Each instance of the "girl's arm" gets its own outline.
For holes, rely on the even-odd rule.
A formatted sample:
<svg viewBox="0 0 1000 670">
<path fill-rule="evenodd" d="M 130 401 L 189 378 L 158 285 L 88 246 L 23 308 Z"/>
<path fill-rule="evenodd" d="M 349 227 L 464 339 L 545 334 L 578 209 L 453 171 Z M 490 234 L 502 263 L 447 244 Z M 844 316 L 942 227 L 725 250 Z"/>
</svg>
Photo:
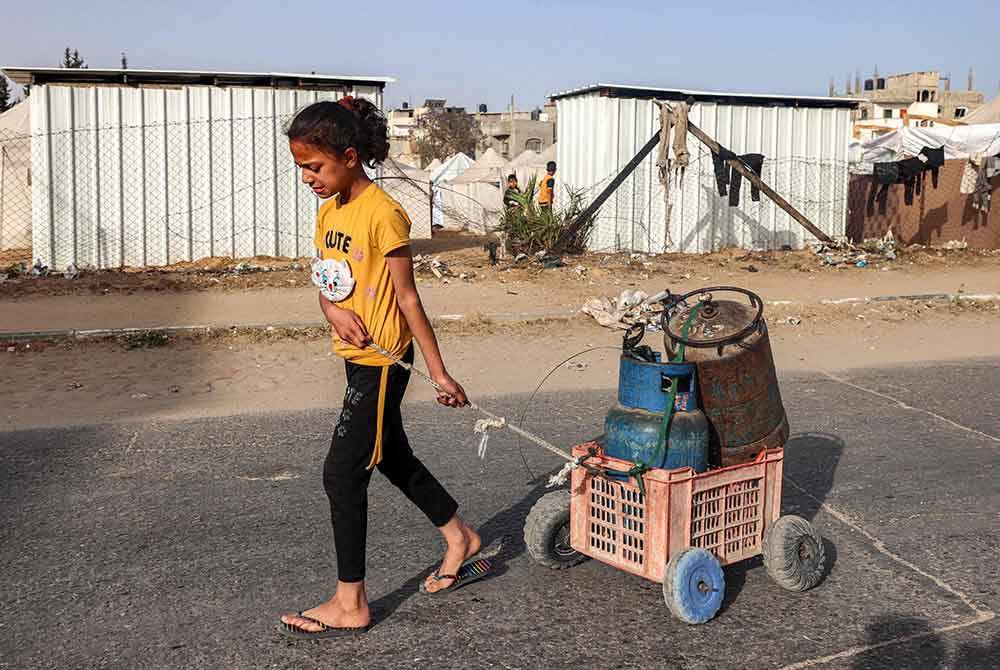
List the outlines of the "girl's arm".
<svg viewBox="0 0 1000 670">
<path fill-rule="evenodd" d="M 411 331 L 421 350 L 430 375 L 444 390 L 438 394 L 438 401 L 447 406 L 456 407 L 468 404 L 468 399 L 462 386 L 451 377 L 446 370 L 435 334 L 424 309 L 414 281 L 411 248 L 407 246 L 391 251 L 385 258 L 397 296 L 397 301 Z"/>
<path fill-rule="evenodd" d="M 368 344 L 369 337 L 363 321 L 355 312 L 340 307 L 328 299 L 320 291 L 319 300 L 321 309 L 326 319 L 333 327 L 340 339 L 362 349 Z"/>
</svg>

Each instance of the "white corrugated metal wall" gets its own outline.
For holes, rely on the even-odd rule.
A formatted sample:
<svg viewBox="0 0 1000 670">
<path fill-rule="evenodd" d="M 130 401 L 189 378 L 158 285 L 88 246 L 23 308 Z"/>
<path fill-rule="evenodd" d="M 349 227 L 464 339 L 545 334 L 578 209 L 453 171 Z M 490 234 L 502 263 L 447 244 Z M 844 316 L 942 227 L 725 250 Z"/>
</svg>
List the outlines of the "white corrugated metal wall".
<svg viewBox="0 0 1000 670">
<path fill-rule="evenodd" d="M 357 86 L 340 92 L 267 88 L 180 86 L 175 88 L 39 85 L 32 89 L 32 236 L 34 257 L 55 269 L 73 264 L 100 268 L 157 266 L 212 256 L 244 257 L 262 255 L 299 257 L 311 255 L 318 199 L 302 184 L 281 132 L 294 111 L 317 100 L 336 99 L 347 92 L 382 106 L 380 88 Z"/>
<path fill-rule="evenodd" d="M 727 198 L 718 195 L 710 152 L 692 135 L 687 136 L 692 161 L 682 180 L 672 185 L 670 243 L 665 243 L 665 203 L 653 152 L 603 206 L 589 242 L 592 251 L 628 250 L 655 253 L 666 251 L 701 253 L 734 246 L 749 249 L 800 248 L 813 237 L 762 194 L 760 202 L 752 202 L 749 185 L 743 180 L 739 207 L 729 207 Z M 689 119 L 736 154 L 759 153 L 766 155 L 762 178 L 828 235 L 844 235 L 847 214 L 848 150 L 851 128 L 850 109 L 698 103 L 693 106 Z M 558 152 L 558 180 L 571 189 L 584 190 L 585 203 L 597 195 L 659 128 L 659 109 L 652 101 L 623 97 L 605 97 L 595 92 L 557 99 L 559 133 Z"/>
</svg>

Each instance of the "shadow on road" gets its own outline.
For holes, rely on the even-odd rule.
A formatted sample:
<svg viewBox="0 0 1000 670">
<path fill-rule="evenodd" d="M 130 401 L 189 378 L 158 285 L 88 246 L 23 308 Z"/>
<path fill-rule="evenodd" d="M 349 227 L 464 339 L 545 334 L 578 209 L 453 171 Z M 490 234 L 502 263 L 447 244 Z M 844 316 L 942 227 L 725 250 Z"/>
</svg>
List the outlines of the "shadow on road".
<svg viewBox="0 0 1000 670">
<path fill-rule="evenodd" d="M 994 634 L 993 639 L 974 640 L 958 645 L 950 655 L 949 646 L 933 629 L 927 618 L 915 616 L 887 615 L 875 619 L 866 626 L 866 644 L 872 646 L 881 644 L 885 645 L 856 656 L 851 666 L 852 670 L 883 670 L 909 668 L 924 670 L 943 670 L 947 668 L 966 670 L 985 670 L 995 668 L 1000 660 L 1000 633 Z"/>
<path fill-rule="evenodd" d="M 508 572 L 507 563 L 523 554 L 525 550 L 523 528 L 527 515 L 535 503 L 549 490 L 546 486 L 548 476 L 555 473 L 555 469 L 538 479 L 536 484 L 527 494 L 514 504 L 491 517 L 477 529 L 482 538 L 484 548 L 489 548 L 498 543 L 502 545 L 498 555 L 492 559 L 493 567 L 489 579 L 496 578 Z M 379 598 L 370 605 L 376 625 L 390 616 L 405 602 L 418 593 L 420 584 L 439 565 L 435 563 L 426 566 L 410 576 L 395 590 Z"/>
</svg>

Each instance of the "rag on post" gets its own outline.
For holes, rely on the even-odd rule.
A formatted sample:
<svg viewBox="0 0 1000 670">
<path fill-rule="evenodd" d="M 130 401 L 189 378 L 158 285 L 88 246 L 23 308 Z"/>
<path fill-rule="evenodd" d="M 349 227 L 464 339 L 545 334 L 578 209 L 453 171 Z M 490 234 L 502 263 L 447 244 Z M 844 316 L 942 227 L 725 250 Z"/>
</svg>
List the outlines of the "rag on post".
<svg viewBox="0 0 1000 670">
<path fill-rule="evenodd" d="M 660 118 L 661 124 L 659 148 L 657 163 L 660 182 L 663 188 L 665 219 L 665 228 L 664 249 L 668 249 L 673 245 L 670 230 L 671 202 L 670 183 L 672 174 L 671 166 L 675 169 L 673 174 L 679 174 L 681 179 L 689 163 L 689 153 L 687 147 L 688 117 L 688 105 L 682 102 L 674 104 L 672 108 L 665 105 L 660 106 Z M 669 157 L 672 148 L 674 157 L 672 164 Z M 673 135 L 671 143 L 671 132 Z"/>
<path fill-rule="evenodd" d="M 673 107 L 673 124 L 674 128 L 672 146 L 674 157 L 674 167 L 678 168 L 682 173 L 688 167 L 690 155 L 687 148 L 688 118 L 689 109 L 687 102 L 678 102 Z"/>
<path fill-rule="evenodd" d="M 689 164 L 689 153 L 687 147 L 688 119 L 688 107 L 686 103 L 675 103 L 671 108 L 666 105 L 661 106 L 661 126 L 659 150 L 657 164 L 660 170 L 660 181 L 665 183 L 670 166 L 683 172 Z M 669 157 L 671 148 L 674 155 L 672 165 Z"/>
</svg>

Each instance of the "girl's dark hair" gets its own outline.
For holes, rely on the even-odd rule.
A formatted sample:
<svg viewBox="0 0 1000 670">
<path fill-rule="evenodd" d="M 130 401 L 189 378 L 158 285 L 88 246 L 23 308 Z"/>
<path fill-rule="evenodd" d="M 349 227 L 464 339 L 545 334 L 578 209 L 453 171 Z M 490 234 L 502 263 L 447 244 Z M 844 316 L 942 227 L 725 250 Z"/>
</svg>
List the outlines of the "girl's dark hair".
<svg viewBox="0 0 1000 670">
<path fill-rule="evenodd" d="M 341 155 L 352 146 L 357 152 L 360 160 L 365 166 L 372 168 L 386 160 L 389 148 L 386 118 L 375 105 L 364 99 L 347 97 L 338 102 L 324 101 L 314 103 L 299 111 L 286 129 L 285 134 L 289 139 L 312 145 L 325 151 Z"/>
</svg>

